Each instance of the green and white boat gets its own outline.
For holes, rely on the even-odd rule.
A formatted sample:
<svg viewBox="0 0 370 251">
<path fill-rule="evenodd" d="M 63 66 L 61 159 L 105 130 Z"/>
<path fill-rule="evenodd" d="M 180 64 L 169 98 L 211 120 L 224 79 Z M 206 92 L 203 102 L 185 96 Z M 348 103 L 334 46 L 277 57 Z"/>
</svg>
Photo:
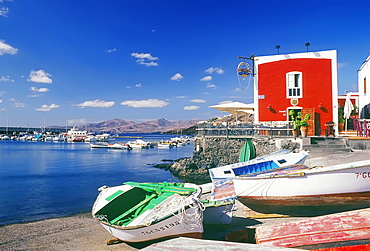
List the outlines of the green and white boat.
<svg viewBox="0 0 370 251">
<path fill-rule="evenodd" d="M 165 237 L 185 235 L 196 233 L 203 233 L 203 216 L 204 206 L 199 200 L 202 190 L 200 186 L 188 183 L 145 183 L 127 182 L 122 185 L 113 187 L 104 186 L 98 189 L 100 192 L 92 208 L 92 216 L 100 222 L 104 228 L 117 238 L 126 242 L 141 242 Z"/>
</svg>

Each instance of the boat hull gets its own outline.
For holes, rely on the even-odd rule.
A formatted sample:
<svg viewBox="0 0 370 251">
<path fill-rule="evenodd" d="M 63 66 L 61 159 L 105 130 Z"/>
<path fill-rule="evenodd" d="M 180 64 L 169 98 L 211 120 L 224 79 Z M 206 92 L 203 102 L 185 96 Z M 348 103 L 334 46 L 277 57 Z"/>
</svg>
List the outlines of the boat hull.
<svg viewBox="0 0 370 251">
<path fill-rule="evenodd" d="M 293 173 L 278 174 L 262 177 L 237 177 L 233 181 L 236 194 L 241 203 L 256 211 L 266 213 L 279 213 L 295 215 L 311 210 L 312 213 L 318 213 L 321 211 L 327 211 L 338 212 L 342 210 L 346 210 L 362 208 L 370 206 L 370 161 L 365 161 L 358 166 L 354 166 L 347 168 L 340 166 L 332 168 L 316 168 Z"/>
<path fill-rule="evenodd" d="M 129 229 L 111 225 L 101 221 L 101 225 L 114 236 L 119 239 L 126 242 L 141 242 L 153 240 L 162 238 L 166 237 L 184 235 L 195 233 L 203 233 L 203 225 L 201 224 L 194 228 L 188 227 L 186 222 L 180 220 L 180 219 L 176 214 L 171 217 L 156 223 L 152 223 L 151 225 L 147 226 Z M 193 213 L 191 208 L 186 210 L 187 215 Z"/>
<path fill-rule="evenodd" d="M 216 181 L 220 179 L 233 178 L 239 176 L 263 171 L 298 164 L 303 164 L 308 156 L 308 151 L 302 151 L 298 153 L 295 153 L 287 151 L 280 151 L 275 153 L 250 160 L 249 161 L 241 162 L 236 163 L 218 167 L 209 169 L 209 174 L 212 180 Z"/>
<path fill-rule="evenodd" d="M 369 250 L 370 244 L 370 208 L 365 209 L 334 214 L 327 215 L 305 219 L 286 222 L 278 224 L 268 224 L 257 227 L 255 235 L 256 243 L 265 246 L 288 247 L 298 247 L 303 249 L 316 250 Z"/>
</svg>

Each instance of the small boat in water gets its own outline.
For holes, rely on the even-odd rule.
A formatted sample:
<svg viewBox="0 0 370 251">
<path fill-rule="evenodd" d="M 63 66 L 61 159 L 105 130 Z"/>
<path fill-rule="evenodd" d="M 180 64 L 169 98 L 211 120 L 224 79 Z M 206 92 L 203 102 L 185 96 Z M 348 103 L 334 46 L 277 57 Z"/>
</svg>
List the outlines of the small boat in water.
<svg viewBox="0 0 370 251">
<path fill-rule="evenodd" d="M 251 209 L 259 212 L 268 213 L 275 213 L 295 215 L 320 215 L 320 212 L 337 212 L 370 207 L 370 160 L 355 162 L 323 167 L 321 166 L 309 167 L 302 165 L 296 165 L 253 173 L 236 177 L 232 179 L 236 195 L 239 201 Z"/>
<path fill-rule="evenodd" d="M 266 155 L 262 156 L 258 158 L 252 159 L 248 161 L 240 162 L 223 166 L 218 167 L 209 169 L 209 174 L 212 180 L 214 181 L 218 179 L 233 178 L 237 176 L 273 169 L 296 164 L 303 164 L 308 156 L 309 152 L 304 150 L 297 153 L 292 152 L 287 150 L 282 150 Z"/>
<path fill-rule="evenodd" d="M 141 139 L 136 139 L 138 140 L 132 141 L 127 142 L 127 145 L 131 147 L 133 149 L 152 148 L 150 147 L 152 147 L 150 142 L 145 141 Z"/>
<path fill-rule="evenodd" d="M 201 192 L 201 187 L 193 184 L 185 183 L 145 183 L 127 182 L 122 185 L 114 187 L 103 187 L 99 189 L 100 192 L 93 206 L 92 212 L 93 218 L 97 219 L 105 229 L 118 239 L 127 242 L 141 242 L 160 238 L 164 237 L 191 234 L 200 234 L 204 231 L 202 222 L 204 206 L 199 199 Z"/>
<path fill-rule="evenodd" d="M 104 142 L 97 142 L 95 143 L 90 143 L 90 147 L 93 148 L 103 148 L 116 149 L 120 149 L 131 150 L 132 148 L 127 144 L 119 143 L 119 142 L 112 144 L 111 144 Z"/>
</svg>

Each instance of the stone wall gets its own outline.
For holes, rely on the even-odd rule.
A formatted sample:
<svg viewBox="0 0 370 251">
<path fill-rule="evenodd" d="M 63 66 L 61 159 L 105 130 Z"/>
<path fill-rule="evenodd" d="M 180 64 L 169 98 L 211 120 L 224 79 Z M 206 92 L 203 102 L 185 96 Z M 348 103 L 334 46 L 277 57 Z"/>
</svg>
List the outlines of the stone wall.
<svg viewBox="0 0 370 251">
<path fill-rule="evenodd" d="M 209 182 L 208 169 L 216 167 L 239 162 L 240 151 L 247 139 L 207 138 L 197 138 L 194 143 L 194 150 L 193 157 L 182 159 L 176 162 L 169 168 L 172 173 L 186 182 L 193 182 L 199 184 Z M 257 157 L 283 149 L 294 150 L 300 148 L 300 144 L 287 139 L 254 138 L 253 137 L 253 142 L 256 148 Z"/>
</svg>

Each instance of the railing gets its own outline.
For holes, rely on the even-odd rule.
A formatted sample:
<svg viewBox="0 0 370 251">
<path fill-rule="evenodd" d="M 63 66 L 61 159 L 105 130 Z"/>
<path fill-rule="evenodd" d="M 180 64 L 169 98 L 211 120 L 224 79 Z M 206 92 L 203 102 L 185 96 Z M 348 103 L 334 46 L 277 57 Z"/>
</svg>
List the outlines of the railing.
<svg viewBox="0 0 370 251">
<path fill-rule="evenodd" d="M 258 136 L 275 137 L 293 137 L 292 128 L 286 123 L 281 123 L 277 124 L 269 123 L 260 124 L 256 125 L 252 124 L 240 124 L 236 125 L 222 124 L 218 125 L 210 123 L 205 123 L 201 124 L 198 124 L 197 132 L 197 136 L 202 137 L 216 137 L 239 138 L 249 138 Z"/>
</svg>

